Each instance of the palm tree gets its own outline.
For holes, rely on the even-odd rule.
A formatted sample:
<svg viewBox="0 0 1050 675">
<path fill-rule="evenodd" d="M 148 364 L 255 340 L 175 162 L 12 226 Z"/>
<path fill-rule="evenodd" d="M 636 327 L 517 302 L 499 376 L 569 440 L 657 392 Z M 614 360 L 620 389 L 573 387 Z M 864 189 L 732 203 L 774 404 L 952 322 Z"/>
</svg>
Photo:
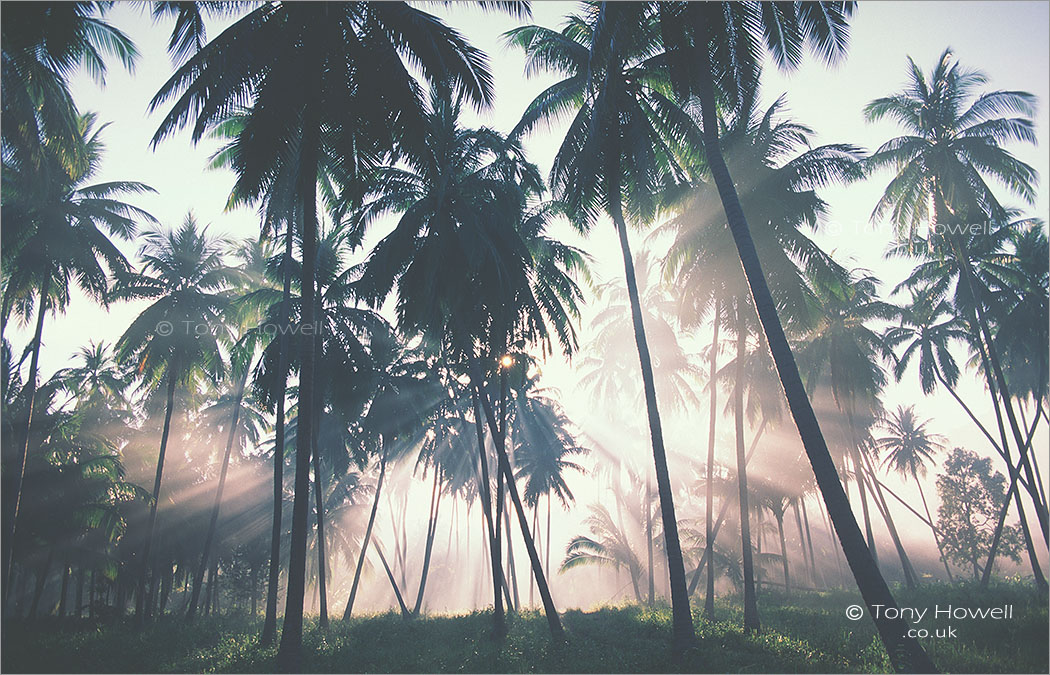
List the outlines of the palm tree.
<svg viewBox="0 0 1050 675">
<path fill-rule="evenodd" d="M 154 144 L 194 118 L 193 140 L 198 141 L 229 109 L 230 101 L 254 101 L 242 136 L 246 152 L 237 174 L 241 194 L 260 194 L 283 165 L 288 148 L 298 147 L 295 199 L 301 223 L 303 262 L 301 288 L 304 326 L 314 324 L 316 240 L 317 236 L 316 201 L 318 162 L 324 156 L 340 155 L 348 177 L 398 142 L 403 151 L 412 152 L 415 134 L 422 127 L 417 83 L 404 64 L 403 57 L 415 63 L 431 83 L 446 78 L 470 100 L 484 106 L 492 100 L 492 83 L 483 56 L 436 18 L 402 2 L 381 4 L 345 3 L 341 5 L 266 3 L 247 14 L 189 59 L 163 86 L 150 105 L 154 109 L 182 91 L 154 138 Z M 305 590 L 308 478 L 314 431 L 314 334 L 302 336 L 300 348 L 303 423 L 297 447 L 288 594 L 279 660 L 281 670 L 298 670 L 301 657 L 302 615 Z M 244 55 L 231 61 L 231 53 Z"/>
<path fill-rule="evenodd" d="M 594 504 L 589 507 L 591 514 L 585 521 L 592 535 L 578 535 L 572 539 L 566 549 L 566 557 L 559 569 L 559 573 L 563 573 L 581 565 L 588 564 L 610 565 L 618 569 L 626 569 L 630 576 L 635 599 L 640 604 L 642 600 L 640 585 L 644 573 L 642 564 L 631 543 L 631 538 L 615 521 L 607 509 L 599 504 Z"/>
<path fill-rule="evenodd" d="M 882 464 L 903 476 L 912 478 L 919 490 L 928 522 L 949 580 L 953 580 L 930 513 L 920 479 L 926 475 L 926 463 L 932 460 L 935 452 L 944 449 L 944 437 L 927 430 L 928 420 L 921 420 L 916 416 L 913 406 L 898 406 L 897 410 L 890 414 L 882 423 L 886 430 L 887 435 L 874 439 L 878 448 L 887 452 Z"/>
<path fill-rule="evenodd" d="M 142 557 L 136 604 L 136 617 L 139 622 L 149 613 L 151 603 L 146 596 L 146 582 L 151 569 L 151 549 L 176 391 L 179 386 L 191 390 L 202 381 L 217 379 L 225 368 L 220 358 L 219 341 L 226 332 L 225 313 L 230 303 L 224 292 L 236 275 L 223 263 L 224 242 L 210 238 L 190 214 L 178 229 L 155 228 L 144 233 L 139 256 L 143 263 L 142 272 L 126 275 L 114 292 L 118 298 L 145 298 L 155 300 L 131 324 L 118 342 L 117 348 L 120 360 L 136 363 L 143 387 L 147 391 L 164 386 L 166 399 L 164 421 Z M 150 598 L 157 592 L 155 578 Z"/>
<path fill-rule="evenodd" d="M 566 203 L 581 227 L 590 228 L 602 213 L 609 215 L 618 233 L 650 427 L 672 596 L 674 651 L 680 655 L 694 637 L 686 584 L 653 370 L 627 228 L 627 217 L 639 224 L 647 223 L 655 213 L 656 180 L 663 171 L 675 171 L 674 149 L 680 149 L 688 119 L 667 97 L 666 77 L 651 61 L 659 46 L 659 28 L 641 3 L 593 3 L 586 3 L 582 13 L 567 17 L 565 28 L 559 32 L 537 26 L 524 26 L 508 33 L 506 39 L 526 52 L 527 72 L 546 69 L 566 76 L 532 101 L 513 134 L 529 133 L 538 122 L 570 113 L 574 116 L 553 164 L 550 181 L 558 198 Z"/>
<path fill-rule="evenodd" d="M 873 211 L 872 219 L 888 216 L 904 238 L 913 234 L 922 223 L 929 227 L 928 246 L 940 257 L 953 259 L 959 270 L 959 284 L 970 300 L 960 307 L 973 328 L 972 340 L 987 360 L 986 377 L 998 393 L 996 407 L 1002 406 L 1025 472 L 1045 543 L 1050 540 L 1047 509 L 1038 496 L 1023 433 L 1016 416 L 1001 357 L 992 336 L 993 326 L 967 241 L 971 228 L 960 231 L 959 226 L 982 221 L 989 223 L 1006 222 L 1008 214 L 986 181 L 989 177 L 1031 205 L 1034 201 L 1035 170 L 1015 157 L 1002 146 L 1011 141 L 1036 143 L 1033 121 L 1035 98 L 1026 92 L 995 91 L 978 94 L 978 88 L 987 81 L 983 74 L 962 68 L 947 48 L 928 76 L 909 58 L 909 83 L 903 91 L 870 102 L 864 111 L 870 122 L 892 117 L 909 133 L 886 142 L 868 159 L 872 172 L 892 167 L 896 174 Z"/>
<path fill-rule="evenodd" d="M 128 240 L 134 235 L 137 220 L 154 221 L 151 215 L 120 200 L 125 195 L 152 192 L 152 188 L 137 182 L 124 181 L 90 184 L 98 169 L 104 147 L 100 135 L 106 125 L 96 128 L 96 116 L 89 114 L 78 117 L 77 153 L 86 158 L 86 164 L 68 161 L 67 149 L 55 141 L 44 146 L 38 164 L 10 163 L 4 154 L 3 218 L 9 225 L 4 228 L 2 261 L 4 284 L 0 321 L 4 326 L 12 310 L 27 320 L 35 308 L 36 316 L 28 378 L 25 432 L 18 440 L 19 452 L 12 467 L 5 471 L 4 534 L 12 543 L 17 522 L 22 480 L 28 455 L 43 326 L 47 313 L 58 314 L 68 307 L 71 283 L 104 305 L 108 300 L 110 275 L 126 273 L 130 268 L 123 254 L 108 237 L 115 236 Z M 4 579 L 9 581 L 12 548 L 5 547 Z"/>
<path fill-rule="evenodd" d="M 769 52 L 775 64 L 784 70 L 797 67 L 809 46 L 824 60 L 831 62 L 842 56 L 848 43 L 848 22 L 855 4 L 851 2 L 786 3 L 774 6 L 756 2 L 718 3 L 673 3 L 657 5 L 672 82 L 683 100 L 695 94 L 700 107 L 705 155 L 715 182 L 759 318 L 794 419 L 846 555 L 867 605 L 882 604 L 896 606 L 891 594 L 862 538 L 808 396 L 781 322 L 731 174 L 721 151 L 717 115 L 719 102 L 732 111 L 754 95 L 762 52 Z M 916 641 L 906 637 L 906 627 L 899 621 L 880 619 L 875 623 L 895 665 L 930 669 L 934 668 Z"/>
</svg>

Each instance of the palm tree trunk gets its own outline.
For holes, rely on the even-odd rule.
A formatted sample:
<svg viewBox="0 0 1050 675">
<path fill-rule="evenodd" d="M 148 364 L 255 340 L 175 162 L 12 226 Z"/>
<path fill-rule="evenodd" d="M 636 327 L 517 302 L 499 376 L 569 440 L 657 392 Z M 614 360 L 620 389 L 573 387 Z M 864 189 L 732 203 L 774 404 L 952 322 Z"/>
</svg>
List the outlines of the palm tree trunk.
<svg viewBox="0 0 1050 675">
<path fill-rule="evenodd" d="M 38 300 L 37 319 L 35 327 L 29 372 L 26 385 L 28 389 L 26 409 L 27 409 L 23 436 L 20 440 L 20 450 L 17 458 L 18 463 L 13 473 L 12 488 L 6 493 L 11 496 L 4 501 L 11 503 L 5 510 L 5 522 L 6 546 L 4 546 L 4 579 L 7 592 L 12 588 L 11 579 L 11 571 L 13 563 L 17 523 L 21 502 L 21 495 L 28 455 L 37 388 L 38 369 L 43 327 L 47 306 L 47 296 L 50 286 L 46 280 L 41 286 Z"/>
<path fill-rule="evenodd" d="M 791 589 L 788 558 L 786 546 L 786 540 L 784 532 L 784 512 L 775 513 L 775 518 L 777 522 L 781 550 L 782 566 L 783 574 L 784 578 L 785 592 L 790 595 Z"/>
<path fill-rule="evenodd" d="M 669 572 L 672 612 L 672 649 L 676 658 L 682 655 L 695 638 L 686 584 L 684 565 L 673 501 L 673 491 L 669 475 L 661 422 L 656 395 L 653 368 L 641 311 L 638 287 L 628 239 L 627 228 L 619 197 L 618 166 L 613 166 L 609 177 L 615 183 L 610 190 L 609 210 L 618 234 L 623 261 L 644 390 L 650 430 Z"/>
<path fill-rule="evenodd" d="M 324 490 L 322 480 L 320 454 L 315 434 L 314 441 L 314 447 L 311 453 L 314 471 L 314 486 L 317 538 L 318 567 L 319 619 L 319 626 L 322 631 L 327 629 L 329 625 L 327 606 L 327 583 L 326 554 L 324 528 L 325 520 L 324 497 Z M 316 412 L 319 413 L 321 405 L 316 406 Z M 316 423 L 315 429 L 320 429 L 320 424 Z M 315 419 L 320 418 L 318 413 Z"/>
<path fill-rule="evenodd" d="M 154 534 L 165 458 L 169 436 L 174 403 L 174 398 L 176 379 L 176 373 L 170 369 L 167 375 L 167 396 L 166 407 L 154 484 L 153 489 L 145 542 L 141 562 L 142 567 L 140 573 L 138 593 L 136 597 L 136 625 L 141 625 L 145 617 L 144 613 L 150 606 L 150 600 L 147 596 L 146 590 L 148 573 L 151 568 L 151 554 L 152 542 Z"/>
<path fill-rule="evenodd" d="M 479 403 L 481 381 L 475 381 L 471 392 L 480 463 L 482 512 L 487 526 L 493 582 L 494 610 L 494 635 L 501 639 L 506 633 L 506 627 L 502 595 L 501 597 L 502 575 L 499 541 L 496 537 L 492 508 L 491 486 L 488 470 L 487 456 L 484 439 L 484 430 Z"/>
<path fill-rule="evenodd" d="M 908 589 L 914 589 L 918 584 L 917 580 L 918 576 L 913 567 L 900 539 L 893 520 L 873 469 L 869 466 L 865 468 L 871 476 L 871 491 L 875 504 L 886 524 L 896 551 L 900 560 Z M 866 482 L 869 477 L 865 477 Z"/>
<path fill-rule="evenodd" d="M 415 605 L 412 611 L 413 616 L 418 616 L 421 610 L 432 554 L 437 525 L 441 496 L 441 489 L 440 472 L 437 466 L 434 466 L 434 480 L 433 484 L 424 557 L 420 581 Z"/>
<path fill-rule="evenodd" d="M 75 611 L 77 620 L 82 618 L 83 607 L 84 605 L 83 595 L 85 571 L 84 566 L 79 566 L 77 575 Z"/>
<path fill-rule="evenodd" d="M 796 522 L 800 546 L 810 585 L 815 589 L 817 586 L 815 573 L 813 567 L 813 562 L 808 555 L 805 543 L 805 534 L 803 528 L 799 504 L 801 497 L 792 500 L 791 506 Z"/>
<path fill-rule="evenodd" d="M 648 568 L 648 606 L 653 608 L 655 599 L 655 572 L 653 564 L 653 544 L 652 521 L 652 501 L 651 482 L 647 475 L 646 486 L 646 499 L 645 503 L 646 513 L 647 562 Z"/>
<path fill-rule="evenodd" d="M 68 589 L 70 577 L 70 568 L 68 563 L 63 563 L 62 578 L 60 590 L 60 596 L 58 608 L 58 617 L 65 619 L 67 612 L 67 603 Z"/>
<path fill-rule="evenodd" d="M 533 537 L 536 538 L 539 536 L 538 521 L 539 512 L 538 511 L 539 506 L 537 498 L 537 503 L 533 507 L 533 525 L 532 529 Z M 529 577 L 529 606 L 531 609 L 534 605 L 534 593 L 535 581 L 531 574 Z M 544 561 L 547 568 L 549 570 L 549 552 Z M 549 578 L 549 571 L 547 573 Z"/>
<path fill-rule="evenodd" d="M 230 429 L 228 435 L 218 484 L 201 559 L 196 572 L 195 581 L 186 616 L 187 621 L 191 621 L 195 618 L 202 584 L 217 528 L 218 520 L 233 447 L 238 427 L 242 402 L 247 379 L 250 369 L 247 364 L 237 384 Z"/>
<path fill-rule="evenodd" d="M 804 497 L 801 501 L 801 510 L 806 536 L 806 543 L 814 575 L 814 585 L 817 585 L 818 568 L 816 563 L 810 525 L 808 519 L 808 512 Z M 823 571 L 819 571 L 820 581 L 822 586 L 827 587 L 827 583 Z"/>
<path fill-rule="evenodd" d="M 852 412 L 847 409 L 846 414 L 849 433 L 849 455 L 853 466 L 855 482 L 860 496 L 866 536 L 868 545 L 875 563 L 879 564 L 877 547 L 874 540 L 864 478 L 864 472 Z"/>
<path fill-rule="evenodd" d="M 507 547 L 507 565 L 508 571 L 505 576 L 512 592 L 513 600 L 513 607 L 515 611 L 520 611 L 520 601 L 517 576 L 513 553 L 512 538 L 512 531 L 510 525 L 510 516 L 507 505 L 504 503 L 504 518 L 508 524 L 506 529 L 505 536 Z"/>
<path fill-rule="evenodd" d="M 737 321 L 736 358 L 736 381 L 733 393 L 733 398 L 739 496 L 743 573 L 744 599 L 744 631 L 760 631 L 760 624 L 755 586 L 754 568 L 750 524 L 749 499 L 747 483 L 744 432 L 744 405 L 743 400 L 744 378 L 744 360 L 746 352 L 747 331 L 743 313 L 742 301 L 738 298 L 736 306 Z"/>
<path fill-rule="evenodd" d="M 494 439 L 498 457 L 498 469 L 506 483 L 507 490 L 514 508 L 530 560 L 553 640 L 557 643 L 564 643 L 564 631 L 550 593 L 535 544 L 529 532 L 527 519 L 518 493 L 509 459 L 504 449 L 504 440 L 502 431 L 497 423 L 491 403 L 480 387 L 482 378 L 479 365 L 475 361 L 472 376 L 475 383 L 475 390 L 486 415 L 490 432 Z"/>
<path fill-rule="evenodd" d="M 877 567 L 858 527 L 810 402 L 779 318 L 733 182 L 719 145 L 714 86 L 706 40 L 697 53 L 699 57 L 699 93 L 705 155 L 717 187 L 763 329 L 793 417 L 845 554 L 869 611 L 876 604 L 897 608 L 894 598 Z M 916 639 L 907 637 L 907 623 L 900 619 L 887 619 L 884 612 L 874 621 L 895 668 L 932 672 L 936 668 Z"/>
<path fill-rule="evenodd" d="M 302 638 L 307 546 L 310 457 L 315 431 L 313 427 L 315 384 L 314 363 L 315 339 L 315 291 L 317 240 L 316 193 L 320 125 L 319 100 L 307 100 L 303 114 L 302 139 L 300 151 L 299 192 L 303 222 L 302 233 L 301 323 L 303 330 L 300 339 L 299 422 L 297 430 L 294 489 L 286 604 L 282 633 L 277 658 L 278 671 L 286 672 L 301 671 Z M 316 80 L 316 86 L 307 90 L 320 92 L 321 62 L 317 63 L 316 73 L 305 74 Z"/>
<path fill-rule="evenodd" d="M 713 552 L 714 537 L 713 532 L 713 491 L 715 439 L 717 412 L 717 355 L 718 351 L 721 309 L 721 298 L 716 296 L 714 306 L 713 333 L 710 351 L 709 383 L 710 399 L 706 478 L 705 547 L 704 556 L 709 563 Z M 714 567 L 708 563 L 707 572 L 704 617 L 710 621 L 714 621 Z M 692 594 L 692 587 L 688 591 Z"/>
<path fill-rule="evenodd" d="M 551 494 L 548 490 L 547 497 L 546 527 L 545 531 L 546 541 L 545 553 L 546 573 L 546 577 L 550 580 L 551 532 Z"/>
<path fill-rule="evenodd" d="M 53 560 L 54 554 L 53 549 L 49 548 L 47 556 L 43 564 L 37 572 L 34 590 L 28 616 L 28 619 L 32 620 L 36 618 L 40 600 L 48 577 Z"/>
<path fill-rule="evenodd" d="M 376 542 L 374 548 L 380 559 L 382 565 L 393 590 L 402 614 L 402 618 L 409 619 L 412 615 L 405 603 L 392 571 L 386 559 L 378 542 Z"/>
<path fill-rule="evenodd" d="M 287 218 L 285 238 L 282 302 L 279 310 L 278 325 L 281 332 L 278 341 L 276 409 L 274 458 L 273 510 L 265 621 L 259 644 L 265 648 L 272 644 L 276 638 L 277 610 L 281 561 L 281 545 L 283 506 L 283 476 L 285 457 L 285 404 L 287 380 L 288 342 L 287 328 L 291 293 L 292 247 L 294 236 L 294 218 Z"/>
<path fill-rule="evenodd" d="M 386 469 L 386 449 L 385 440 L 381 438 L 380 470 L 369 518 L 365 533 L 363 538 L 349 598 L 343 616 L 344 621 L 351 617 L 353 607 L 356 597 L 360 579 L 376 516 L 381 492 L 383 485 Z"/>
</svg>

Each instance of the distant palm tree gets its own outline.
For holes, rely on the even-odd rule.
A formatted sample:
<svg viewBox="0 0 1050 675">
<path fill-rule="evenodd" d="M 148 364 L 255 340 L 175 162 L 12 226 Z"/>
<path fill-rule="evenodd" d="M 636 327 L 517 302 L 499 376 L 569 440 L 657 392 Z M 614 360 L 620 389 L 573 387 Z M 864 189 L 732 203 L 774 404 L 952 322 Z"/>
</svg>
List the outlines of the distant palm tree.
<svg viewBox="0 0 1050 675">
<path fill-rule="evenodd" d="M 585 521 L 592 535 L 578 535 L 572 539 L 566 549 L 566 556 L 559 569 L 559 573 L 563 573 L 581 565 L 590 564 L 609 565 L 619 569 L 626 569 L 629 573 L 635 598 L 639 604 L 643 603 L 640 584 L 644 574 L 643 565 L 631 542 L 631 538 L 615 521 L 607 509 L 599 504 L 594 504 L 589 507 L 591 514 Z"/>
<path fill-rule="evenodd" d="M 64 312 L 70 301 L 71 284 L 103 304 L 108 302 L 110 276 L 125 274 L 131 269 L 124 255 L 109 238 L 115 236 L 127 240 L 134 235 L 138 221 L 155 222 L 149 214 L 121 200 L 124 196 L 154 191 L 140 182 L 120 181 L 90 184 L 99 168 L 104 147 L 100 135 L 106 125 L 96 128 L 97 117 L 90 113 L 77 118 L 76 153 L 86 159 L 83 163 L 71 161 L 66 154 L 70 149 L 55 141 L 45 145 L 35 163 L 23 164 L 4 153 L 3 219 L 7 224 L 2 235 L 3 298 L 0 313 L 0 335 L 12 311 L 27 321 L 35 308 L 36 318 L 29 366 L 25 433 L 18 440 L 16 463 L 5 471 L 4 512 L 5 534 L 11 542 L 16 528 L 23 476 L 28 453 L 44 321 L 47 313 Z M 4 548 L 4 578 L 9 581 L 12 548 Z"/>
<path fill-rule="evenodd" d="M 883 461 L 883 466 L 891 469 L 902 476 L 912 478 L 919 490 L 928 522 L 949 580 L 953 581 L 925 496 L 920 479 L 926 475 L 927 470 L 926 465 L 937 451 L 944 449 L 944 437 L 927 430 L 928 420 L 922 420 L 915 415 L 913 406 L 899 407 L 881 422 L 888 434 L 875 439 L 876 446 L 887 453 Z"/>
<path fill-rule="evenodd" d="M 909 81 L 903 91 L 871 101 L 864 110 L 869 122 L 891 117 L 906 129 L 907 135 L 888 140 L 868 160 L 872 172 L 891 167 L 896 174 L 871 214 L 873 219 L 889 216 L 903 238 L 910 239 L 920 225 L 928 225 L 927 246 L 940 257 L 953 259 L 959 270 L 958 284 L 969 300 L 958 307 L 971 326 L 972 340 L 983 355 L 985 375 L 998 394 L 996 409 L 1001 407 L 1023 466 L 1044 541 L 1050 541 L 1050 516 L 1037 491 L 1026 442 L 1015 411 L 999 350 L 993 338 L 993 318 L 972 258 L 969 239 L 974 238 L 971 223 L 1006 223 L 1009 215 L 985 179 L 992 179 L 1031 205 L 1035 200 L 1036 171 L 1002 147 L 1012 141 L 1035 144 L 1035 97 L 1025 92 L 997 91 L 978 93 L 987 80 L 982 73 L 962 68 L 946 48 L 928 76 L 909 58 Z M 977 232 L 977 240 L 995 233 Z"/>
<path fill-rule="evenodd" d="M 166 407 L 140 572 L 139 589 L 136 599 L 136 616 L 138 622 L 151 612 L 150 602 L 146 602 L 146 583 L 151 567 L 151 551 L 165 459 L 177 386 L 191 388 L 203 380 L 217 380 L 225 368 L 220 357 L 219 341 L 228 331 L 225 321 L 229 300 L 225 292 L 237 275 L 224 262 L 225 243 L 208 237 L 206 228 L 200 229 L 191 214 L 177 230 L 157 228 L 145 232 L 139 256 L 143 263 L 142 272 L 126 275 L 114 292 L 118 298 L 143 298 L 155 300 L 131 324 L 117 344 L 119 358 L 136 364 L 143 388 L 150 390 L 164 385 L 166 392 Z M 157 591 L 155 578 L 150 598 Z"/>
</svg>

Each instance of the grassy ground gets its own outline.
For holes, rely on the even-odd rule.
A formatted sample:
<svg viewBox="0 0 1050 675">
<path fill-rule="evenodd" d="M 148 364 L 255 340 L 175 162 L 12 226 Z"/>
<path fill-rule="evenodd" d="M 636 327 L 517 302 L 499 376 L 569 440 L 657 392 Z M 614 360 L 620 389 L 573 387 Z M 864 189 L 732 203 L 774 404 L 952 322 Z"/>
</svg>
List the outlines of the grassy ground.
<svg viewBox="0 0 1050 675">
<path fill-rule="evenodd" d="M 763 630 L 755 636 L 742 632 L 739 608 L 730 599 L 719 602 L 719 623 L 696 621 L 697 645 L 680 668 L 669 660 L 670 614 L 667 608 L 609 607 L 590 612 L 568 611 L 563 616 L 570 644 L 557 649 L 549 644 L 545 619 L 540 613 L 530 612 L 511 618 L 510 633 L 501 647 L 488 637 L 492 617 L 485 613 L 430 617 L 408 622 L 393 613 L 334 623 L 324 636 L 312 622 L 304 635 L 307 672 L 813 672 L 889 672 L 889 663 L 868 617 L 854 622 L 845 618 L 845 608 L 861 601 L 854 592 L 760 594 Z M 54 622 L 4 623 L 1 667 L 9 672 L 273 672 L 275 651 L 257 647 L 259 620 L 228 616 L 203 619 L 188 627 L 169 617 L 138 633 L 129 625 L 60 625 Z M 981 594 L 969 587 L 927 586 L 914 593 L 896 592 L 901 606 L 929 607 L 931 616 L 935 605 L 977 608 L 1013 604 L 1013 619 L 932 620 L 929 615 L 916 627 L 947 632 L 948 625 L 955 629 L 955 636 L 923 641 L 935 662 L 944 672 L 1048 672 L 1048 602 L 1029 587 L 1006 583 Z"/>
</svg>

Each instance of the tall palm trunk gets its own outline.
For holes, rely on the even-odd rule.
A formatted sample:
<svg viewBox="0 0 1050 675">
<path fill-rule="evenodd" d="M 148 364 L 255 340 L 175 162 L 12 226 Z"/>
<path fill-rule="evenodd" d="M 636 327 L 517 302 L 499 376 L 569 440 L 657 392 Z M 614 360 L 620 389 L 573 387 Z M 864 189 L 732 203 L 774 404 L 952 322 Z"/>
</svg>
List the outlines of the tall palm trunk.
<svg viewBox="0 0 1050 675">
<path fill-rule="evenodd" d="M 33 595 L 28 616 L 30 620 L 35 619 L 38 611 L 40 601 L 50 570 L 53 560 L 54 555 L 53 548 L 49 548 L 45 561 L 37 571 Z"/>
<path fill-rule="evenodd" d="M 513 601 L 512 605 L 515 611 L 520 611 L 520 601 L 517 575 L 513 551 L 512 536 L 512 530 L 510 526 L 510 516 L 507 505 L 504 503 L 504 518 L 508 525 L 505 533 L 505 537 L 507 548 L 507 567 L 508 571 L 505 577 L 512 592 Z"/>
<path fill-rule="evenodd" d="M 546 576 L 549 580 L 550 578 L 551 540 L 551 494 L 548 490 L 547 497 L 546 524 L 545 534 L 546 536 L 546 543 L 545 552 Z"/>
<path fill-rule="evenodd" d="M 784 529 L 784 512 L 780 511 L 774 514 L 777 523 L 781 550 L 781 558 L 785 589 L 786 593 L 790 594 L 791 590 L 788 559 Z"/>
<path fill-rule="evenodd" d="M 845 554 L 869 611 L 876 604 L 897 608 L 896 602 L 875 563 L 851 511 L 834 464 L 804 386 L 776 309 L 731 176 L 720 149 L 710 57 L 706 39 L 696 53 L 699 57 L 699 93 L 705 155 L 717 187 L 763 329 L 793 417 Z M 916 639 L 907 637 L 907 623 L 900 619 L 889 619 L 881 612 L 875 623 L 892 662 L 897 669 L 933 671 L 935 666 Z"/>
<path fill-rule="evenodd" d="M 386 559 L 378 542 L 377 542 L 374 548 L 380 560 L 388 579 L 391 585 L 403 616 L 402 617 L 406 619 L 411 618 L 411 613 L 406 605 L 393 573 Z"/>
<path fill-rule="evenodd" d="M 710 401 L 706 477 L 705 547 L 704 556 L 709 563 L 713 552 L 713 491 L 716 419 L 717 419 L 717 357 L 719 341 L 721 306 L 721 298 L 716 296 L 714 308 L 713 333 L 711 345 L 709 376 Z M 710 621 L 714 621 L 714 567 L 708 563 L 707 567 L 704 617 Z"/>
<path fill-rule="evenodd" d="M 918 584 L 918 576 L 913 567 L 901 541 L 879 483 L 875 475 L 874 469 L 870 467 L 865 467 L 871 477 L 871 493 L 875 504 L 886 524 L 896 551 L 900 560 L 907 587 L 913 590 Z M 864 477 L 866 483 L 868 478 Z"/>
<path fill-rule="evenodd" d="M 947 561 L 940 538 L 931 515 L 921 482 L 919 480 L 917 475 L 913 474 L 913 478 L 920 493 L 921 500 L 926 514 L 927 521 L 929 525 L 942 562 L 946 572 L 949 583 L 954 583 L 954 578 Z"/>
<path fill-rule="evenodd" d="M 646 511 L 645 515 L 646 521 L 647 557 L 648 581 L 648 606 L 653 607 L 655 600 L 655 575 L 653 553 L 652 509 L 652 501 L 651 482 L 647 476 L 646 484 L 645 505 Z"/>
<path fill-rule="evenodd" d="M 35 327 L 29 371 L 26 385 L 27 389 L 26 418 L 23 437 L 19 439 L 20 447 L 9 496 L 5 501 L 11 503 L 5 510 L 5 526 L 6 544 L 4 547 L 4 583 L 8 596 L 12 587 L 11 580 L 17 523 L 21 502 L 21 494 L 27 462 L 37 389 L 37 379 L 43 327 L 47 306 L 47 296 L 50 286 L 46 280 L 41 287 L 38 300 L 37 319 Z"/>
<path fill-rule="evenodd" d="M 61 618 L 65 618 L 67 613 L 67 600 L 70 575 L 70 568 L 68 562 L 63 563 L 62 578 L 60 590 L 60 596 L 58 610 L 58 616 Z"/>
<path fill-rule="evenodd" d="M 205 571 L 210 555 L 215 535 L 234 442 L 239 422 L 241 409 L 246 383 L 250 369 L 246 365 L 245 369 L 237 384 L 234 406 L 215 498 L 200 563 L 197 569 L 191 597 L 186 615 L 187 621 L 192 621 L 196 613 Z"/>
<path fill-rule="evenodd" d="M 381 439 L 380 462 L 380 471 L 376 486 L 373 503 L 365 533 L 363 538 L 349 598 L 343 616 L 344 620 L 350 619 L 358 588 L 366 554 L 372 534 L 385 475 L 387 457 L 385 439 Z"/>
<path fill-rule="evenodd" d="M 791 506 L 796 523 L 801 552 L 803 557 L 803 562 L 806 567 L 807 576 L 811 587 L 816 588 L 816 576 L 813 567 L 813 562 L 807 552 L 805 542 L 805 534 L 803 528 L 799 504 L 800 498 L 796 498 L 791 501 Z"/>
<path fill-rule="evenodd" d="M 492 510 L 491 486 L 488 469 L 488 464 L 484 438 L 484 430 L 479 402 L 480 392 L 480 380 L 475 380 L 471 393 L 474 418 L 478 445 L 481 476 L 481 489 L 482 511 L 487 530 L 493 583 L 494 635 L 499 638 L 506 634 L 506 627 L 503 600 L 501 595 L 502 571 L 500 560 L 500 546 L 496 534 Z"/>
<path fill-rule="evenodd" d="M 432 490 L 424 557 L 420 581 L 415 604 L 412 612 L 413 616 L 418 616 L 422 608 L 423 601 L 429 569 L 432 557 L 433 545 L 435 539 L 441 498 L 441 481 L 439 468 L 434 466 L 434 480 Z"/>
<path fill-rule="evenodd" d="M 609 211 L 617 231 L 622 255 L 645 397 L 654 458 L 655 469 L 668 564 L 672 611 L 672 648 L 676 657 L 681 656 L 695 637 L 686 584 L 684 562 L 678 531 L 660 416 L 657 401 L 653 368 L 641 311 L 638 286 L 628 239 L 627 227 L 619 197 L 620 189 L 618 173 L 610 173 L 611 185 Z M 611 171 L 617 171 L 618 167 L 612 166 Z"/>
<path fill-rule="evenodd" d="M 473 377 L 477 394 L 483 407 L 498 456 L 498 469 L 506 483 L 507 491 L 517 516 L 519 525 L 528 554 L 553 640 L 558 643 L 564 642 L 564 632 L 546 580 L 535 544 L 529 532 L 527 519 L 517 489 L 509 459 L 504 448 L 503 431 L 497 423 L 491 403 L 480 388 L 482 379 L 480 368 L 475 361 Z"/>
<path fill-rule="evenodd" d="M 173 367 L 169 367 L 167 375 L 167 394 L 165 414 L 153 489 L 146 535 L 141 562 L 141 568 L 136 599 L 136 626 L 141 624 L 150 605 L 150 600 L 147 596 L 147 579 L 151 566 L 151 556 L 152 542 L 154 534 L 165 458 L 169 436 L 174 403 L 175 386 L 177 377 Z"/>
<path fill-rule="evenodd" d="M 266 613 L 260 643 L 264 647 L 271 645 L 276 638 L 277 612 L 281 563 L 281 546 L 283 503 L 283 476 L 285 457 L 285 405 L 289 348 L 287 330 L 291 292 L 291 263 L 294 234 L 294 218 L 289 218 L 286 225 L 282 301 L 279 311 L 278 326 L 281 332 L 278 341 L 276 409 L 274 457 L 273 504 L 270 555 L 268 574 Z"/>
<path fill-rule="evenodd" d="M 879 564 L 878 550 L 874 540 L 866 488 L 866 483 L 864 479 L 864 470 L 860 451 L 858 445 L 856 429 L 852 413 L 848 408 L 846 413 L 849 436 L 849 456 L 853 466 L 854 479 L 859 493 L 866 536 L 868 545 L 875 563 Z"/>
<path fill-rule="evenodd" d="M 823 571 L 818 568 L 816 563 L 811 531 L 805 499 L 801 499 L 801 507 L 802 517 L 806 535 L 806 544 L 814 575 L 814 583 L 816 586 L 818 573 L 820 577 L 820 582 L 822 586 L 827 587 L 827 582 Z"/>
<path fill-rule="evenodd" d="M 739 495 L 744 597 L 744 631 L 760 631 L 760 622 L 757 605 L 750 523 L 749 498 L 747 483 L 744 432 L 744 404 L 743 400 L 744 378 L 744 361 L 746 350 L 747 330 L 744 318 L 742 301 L 738 297 L 736 305 L 737 322 L 736 329 L 736 380 L 733 396 L 737 468 Z"/>
<path fill-rule="evenodd" d="M 304 328 L 300 340 L 299 422 L 297 430 L 294 493 L 287 589 L 284 620 L 277 660 L 278 669 L 283 672 L 297 672 L 301 670 L 301 660 L 307 545 L 310 457 L 315 431 L 313 427 L 315 384 L 314 362 L 315 340 L 315 289 L 317 242 L 316 192 L 320 123 L 320 100 L 307 100 L 303 115 L 302 140 L 300 152 L 299 193 L 303 223 L 302 234 L 301 324 Z M 320 94 L 321 62 L 315 72 L 307 75 L 315 80 L 315 86 L 306 91 Z"/>
</svg>

